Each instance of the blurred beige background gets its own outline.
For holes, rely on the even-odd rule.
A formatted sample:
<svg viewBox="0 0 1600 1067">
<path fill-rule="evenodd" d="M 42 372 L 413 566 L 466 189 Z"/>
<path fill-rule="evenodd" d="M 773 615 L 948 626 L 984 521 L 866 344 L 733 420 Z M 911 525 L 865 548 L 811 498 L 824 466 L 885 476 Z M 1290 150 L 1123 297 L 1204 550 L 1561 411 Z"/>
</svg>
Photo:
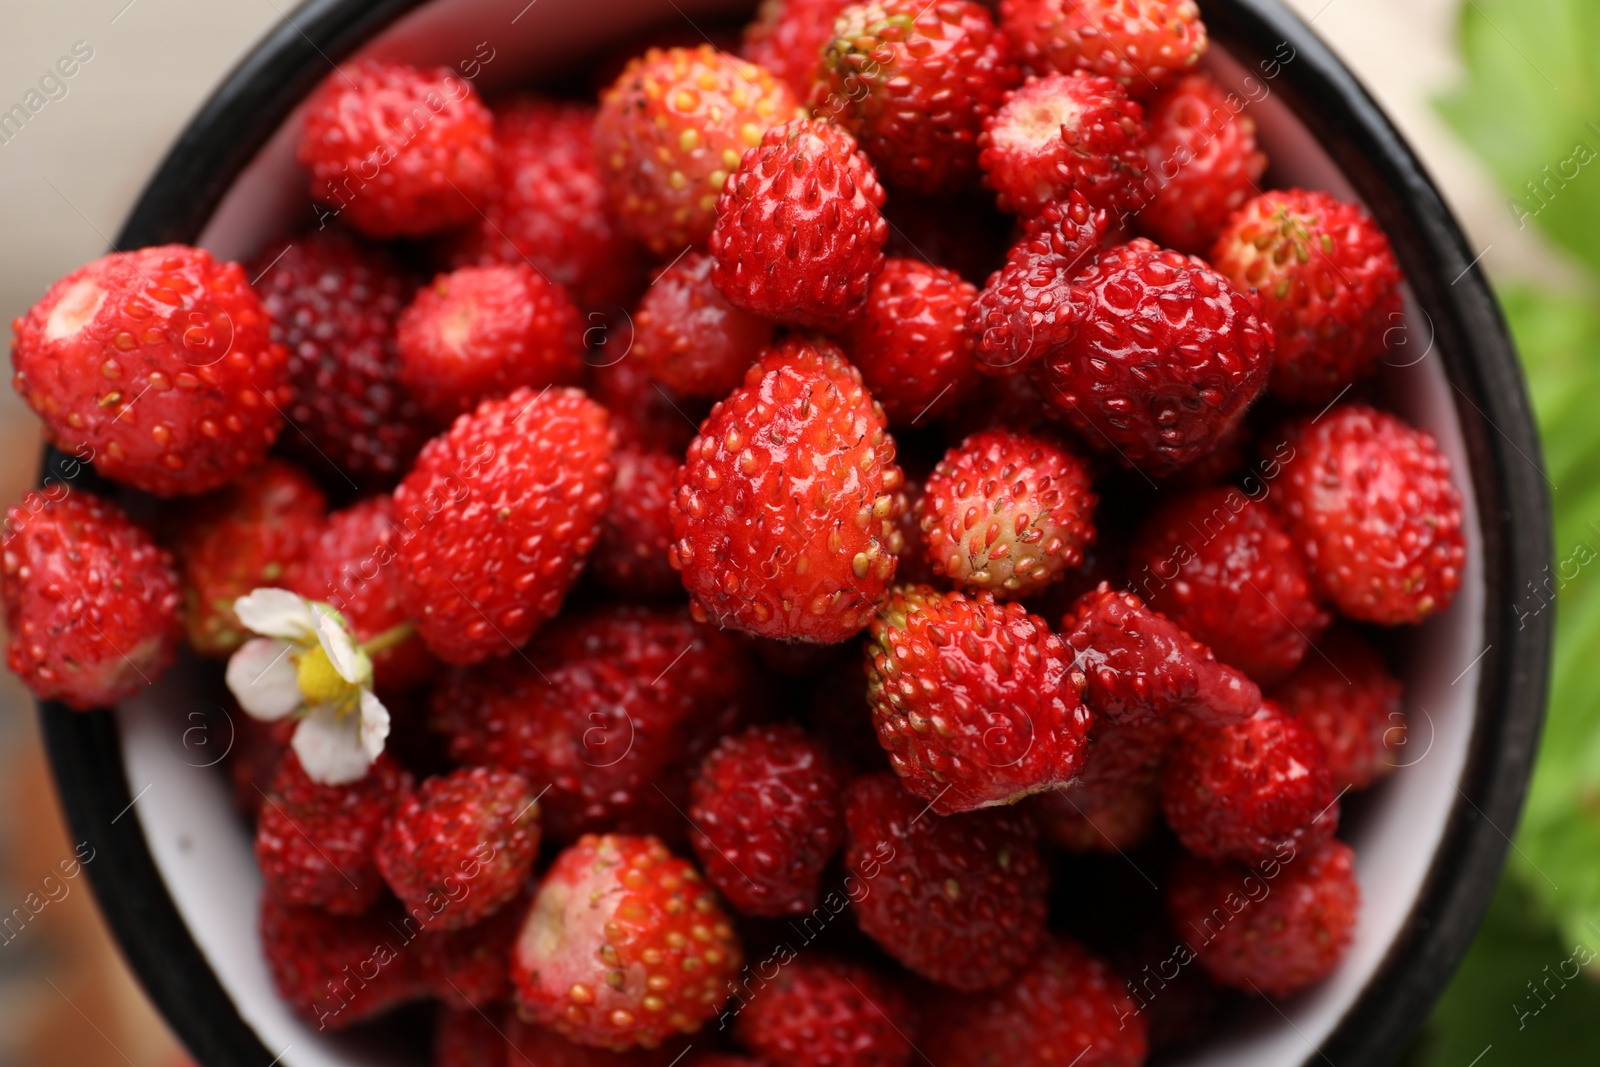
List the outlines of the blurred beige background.
<svg viewBox="0 0 1600 1067">
<path fill-rule="evenodd" d="M 105 250 L 149 172 L 209 91 L 253 42 L 293 11 L 288 0 L 0 0 L 0 112 L 19 102 L 81 40 L 94 50 L 88 60 L 20 131 L 0 130 L 0 313 L 8 323 L 38 298 L 53 279 Z M 127 1063 L 132 1067 L 176 1067 L 183 1055 L 150 1011 L 108 941 L 82 882 L 0 949 L 0 1067 Z M 1434 115 L 1429 100 L 1459 76 L 1453 32 L 1461 0 L 1288 0 L 1331 42 L 1380 99 L 1425 160 L 1462 220 L 1491 275 L 1552 276 L 1560 267 L 1514 220 L 1488 177 Z M 0 674 L 0 794 L 0 852 L 0 913 L 22 899 L 70 848 L 55 808 L 30 712 L 19 686 Z M 9 389 L 0 396 L 0 503 L 15 502 L 32 478 L 38 445 L 37 425 Z"/>
</svg>

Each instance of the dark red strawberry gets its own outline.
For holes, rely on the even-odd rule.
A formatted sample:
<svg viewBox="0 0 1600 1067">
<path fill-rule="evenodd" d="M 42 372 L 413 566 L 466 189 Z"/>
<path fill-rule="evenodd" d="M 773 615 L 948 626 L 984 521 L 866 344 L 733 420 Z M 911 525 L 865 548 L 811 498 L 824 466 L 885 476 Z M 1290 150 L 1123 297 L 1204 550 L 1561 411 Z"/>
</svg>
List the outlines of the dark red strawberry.
<svg viewBox="0 0 1600 1067">
<path fill-rule="evenodd" d="M 750 1000 L 729 1005 L 729 1013 L 735 1012 L 734 1033 L 740 1044 L 761 1056 L 771 1067 L 907 1067 L 913 1052 L 914 1016 L 904 994 L 895 985 L 864 965 L 808 954 L 786 961 Z"/>
<path fill-rule="evenodd" d="M 1084 754 L 1081 774 L 1070 783 L 1038 795 L 1031 810 L 1047 838 L 1072 852 L 1126 851 L 1145 841 L 1160 812 L 1159 774 L 1163 758 L 1179 732 L 1170 720 L 1138 725 L 1121 725 L 1104 718 L 1095 722 Z"/>
<path fill-rule="evenodd" d="M 605 587 L 619 594 L 646 597 L 668 596 L 682 591 L 682 581 L 670 562 L 672 535 L 671 507 L 681 462 L 673 455 L 660 452 L 647 452 L 625 445 L 613 455 L 617 473 L 610 504 L 598 539 L 588 561 L 588 572 Z"/>
<path fill-rule="evenodd" d="M 1295 673 L 1273 691 L 1274 700 L 1319 738 L 1336 788 L 1363 789 L 1412 759 L 1399 751 L 1408 743 L 1407 720 L 1402 710 L 1403 687 L 1373 648 L 1354 630 L 1340 625 L 1321 637 Z"/>
<path fill-rule="evenodd" d="M 406 906 L 406 916 L 400 926 L 413 940 L 408 949 L 417 953 L 419 978 L 431 995 L 458 1012 L 473 1014 L 511 1000 L 511 958 L 514 945 L 531 901 L 531 893 L 521 893 L 486 917 L 465 928 L 448 929 L 443 922 L 456 904 L 470 901 L 471 883 L 459 883 L 454 889 Z"/>
<path fill-rule="evenodd" d="M 704 253 L 690 251 L 659 274 L 647 290 L 634 315 L 633 345 L 628 354 L 644 366 L 651 378 L 668 387 L 676 395 L 721 399 L 739 385 L 748 369 L 772 339 L 773 325 L 767 320 L 732 306 L 712 282 L 714 260 Z"/>
<path fill-rule="evenodd" d="M 417 973 L 418 954 L 408 947 L 400 928 L 402 915 L 391 903 L 362 916 L 335 916 L 316 908 L 295 906 L 267 893 L 262 895 L 259 925 L 263 953 L 276 991 L 302 1021 L 324 1031 L 344 1030 L 424 995 Z"/>
<path fill-rule="evenodd" d="M 777 75 L 787 83 L 798 99 L 804 99 L 810 92 L 817 79 L 824 47 L 832 35 L 836 17 L 849 0 L 762 0 L 752 21 L 743 30 L 741 52 L 744 57 Z"/>
</svg>

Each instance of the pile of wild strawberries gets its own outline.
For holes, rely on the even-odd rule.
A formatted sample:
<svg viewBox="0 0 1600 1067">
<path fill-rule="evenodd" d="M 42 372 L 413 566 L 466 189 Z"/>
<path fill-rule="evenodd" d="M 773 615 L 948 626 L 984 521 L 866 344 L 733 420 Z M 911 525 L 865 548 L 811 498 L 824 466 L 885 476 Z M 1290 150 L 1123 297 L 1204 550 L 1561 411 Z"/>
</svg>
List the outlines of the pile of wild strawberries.
<svg viewBox="0 0 1600 1067">
<path fill-rule="evenodd" d="M 1399 763 L 1402 689 L 1372 637 L 1447 609 L 1465 566 L 1460 495 L 1434 438 L 1364 400 L 1401 315 L 1401 277 L 1386 239 L 1362 208 L 1311 190 L 1260 191 L 1268 164 L 1241 101 L 1199 68 L 1207 33 L 1191 0 L 928 0 L 768 0 L 740 38 L 610 59 L 597 105 L 522 95 L 487 105 L 461 76 L 370 59 L 344 64 L 310 99 L 299 144 L 316 218 L 244 267 L 178 244 L 109 255 L 61 279 L 14 328 L 15 384 L 60 450 L 55 475 L 8 514 L 2 577 L 10 666 L 41 697 L 95 709 L 140 692 L 187 643 L 236 714 L 233 784 L 256 829 L 263 951 L 282 997 L 314 1027 L 346 1028 L 414 1000 L 437 999 L 437 1064 L 604 1065 L 1126 1065 L 1205 1034 L 1239 996 L 1287 996 L 1328 976 L 1349 946 L 1360 902 L 1351 849 L 1335 837 L 1341 801 Z"/>
</svg>

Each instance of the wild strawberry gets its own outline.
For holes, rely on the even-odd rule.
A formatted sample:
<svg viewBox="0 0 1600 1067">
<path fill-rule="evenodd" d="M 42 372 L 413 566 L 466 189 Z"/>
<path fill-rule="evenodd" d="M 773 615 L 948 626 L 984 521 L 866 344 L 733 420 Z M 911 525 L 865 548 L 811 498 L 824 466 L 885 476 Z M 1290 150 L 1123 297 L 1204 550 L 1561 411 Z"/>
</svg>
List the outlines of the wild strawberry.
<svg viewBox="0 0 1600 1067">
<path fill-rule="evenodd" d="M 1181 713 L 1205 723 L 1238 723 L 1247 720 L 1260 706 L 1260 689 L 1239 671 L 1218 663 L 1210 649 L 1189 637 L 1172 621 L 1148 608 L 1131 592 L 1115 591 L 1103 581 L 1097 589 L 1084 594 L 1062 622 L 1063 639 L 1077 653 L 1073 666 L 1086 676 L 1085 700 L 1096 715 L 1128 726 L 1145 726 Z"/>
<path fill-rule="evenodd" d="M 671 506 L 681 462 L 673 455 L 623 446 L 613 455 L 617 473 L 610 504 L 599 536 L 586 567 L 599 583 L 616 593 L 650 597 L 671 595 L 682 591 L 682 582 L 669 560 L 672 543 Z"/>
<path fill-rule="evenodd" d="M 835 121 L 851 131 L 889 184 L 928 195 L 950 194 L 970 185 L 977 176 L 977 140 L 985 121 L 1022 77 L 1004 35 L 999 32 L 988 9 L 972 0 L 927 4 L 914 0 L 866 0 L 843 7 L 835 21 L 810 98 L 815 115 Z"/>
<path fill-rule="evenodd" d="M 1081 773 L 1071 782 L 1038 795 L 1031 810 L 1046 836 L 1062 848 L 1078 853 L 1127 850 L 1145 841 L 1160 811 L 1159 772 L 1167 749 L 1178 733 L 1170 720 L 1140 725 L 1121 725 L 1105 718 L 1096 721 L 1083 756 Z"/>
<path fill-rule="evenodd" d="M 446 254 L 450 268 L 524 263 L 569 291 L 579 306 L 595 309 L 629 303 L 643 280 L 643 258 L 634 243 L 624 236 L 608 209 L 605 188 L 593 143 L 595 108 L 588 105 L 519 96 L 493 109 L 498 149 L 495 181 L 486 194 L 481 213 L 446 241 Z"/>
<path fill-rule="evenodd" d="M 914 1030 L 914 1017 L 904 994 L 894 985 L 864 965 L 827 957 L 805 956 L 787 960 L 748 1002 L 738 1004 L 733 1033 L 740 1044 L 757 1054 L 772 1067 L 906 1067 L 914 1049 L 908 1034 Z"/>
<path fill-rule="evenodd" d="M 285 462 L 270 460 L 228 488 L 200 500 L 178 520 L 174 547 L 180 560 L 184 594 L 183 618 L 188 644 L 205 656 L 228 656 L 247 636 L 233 611 L 233 601 L 260 586 L 290 587 L 295 583 L 311 544 L 318 538 L 326 520 L 327 505 L 324 495 L 306 475 Z"/>
<path fill-rule="evenodd" d="M 854 901 L 859 924 L 884 950 L 914 972 L 954 989 L 975 990 L 996 986 L 1010 979 L 1045 941 L 1047 874 L 1037 851 L 1033 823 L 1015 808 L 1000 808 L 952 816 L 939 816 L 923 801 L 906 792 L 892 775 L 885 772 L 859 778 L 846 790 L 846 865 L 867 889 Z"/>
<path fill-rule="evenodd" d="M 773 917 L 813 911 L 822 872 L 843 839 L 842 779 L 826 749 L 793 723 L 751 728 L 739 735 L 725 737 L 702 763 L 691 787 L 688 816 L 696 831 L 690 840 L 709 880 L 736 910 L 748 915 Z"/>
<path fill-rule="evenodd" d="M 109 478 L 163 496 L 201 493 L 228 484 L 260 461 L 281 430 L 281 407 L 290 401 L 285 349 L 269 339 L 269 318 L 238 264 L 215 262 L 206 251 L 176 244 L 107 255 L 61 278 L 13 327 L 13 386 L 40 418 L 50 441 Z"/>
<path fill-rule="evenodd" d="M 480 921 L 517 896 L 531 872 L 540 839 L 536 793 L 527 780 L 510 772 L 473 767 L 424 781 L 418 790 L 401 798 L 376 844 L 375 858 L 379 871 L 401 902 L 413 907 L 443 896 L 446 904 L 435 918 L 438 929 L 458 929 Z"/>
<path fill-rule="evenodd" d="M 473 220 L 495 179 L 496 146 L 492 116 L 471 84 L 446 68 L 423 70 L 390 61 L 363 59 L 346 63 L 325 79 L 307 102 L 305 124 L 297 150 L 298 161 L 312 172 L 311 195 L 326 207 L 318 211 L 321 222 L 336 215 L 358 231 L 379 239 L 431 234 Z"/>
<path fill-rule="evenodd" d="M 658 275 L 644 295 L 634 315 L 633 345 L 629 354 L 641 362 L 651 377 L 679 395 L 720 399 L 735 389 L 774 335 L 771 322 L 732 306 L 712 283 L 713 259 L 702 252 L 689 252 Z"/>
<path fill-rule="evenodd" d="M 1257 148 L 1255 120 L 1243 111 L 1245 101 L 1236 94 L 1224 90 L 1210 75 L 1198 70 L 1184 77 L 1149 104 L 1146 180 L 1140 196 L 1136 226 L 1161 244 L 1189 254 L 1206 256 L 1231 215 L 1252 196 L 1267 165 L 1267 156 Z"/>
<path fill-rule="evenodd" d="M 1182 855 L 1169 878 L 1165 905 L 1174 928 L 1192 947 L 1201 965 L 1218 983 L 1282 998 L 1316 983 L 1333 971 L 1348 951 L 1362 900 L 1350 847 L 1331 839 L 1314 847 L 1284 851 L 1253 868 L 1231 862 L 1210 862 Z M 1271 892 L 1256 896 L 1258 883 L 1269 886 Z"/>
<path fill-rule="evenodd" d="M 888 229 L 880 211 L 885 195 L 871 164 L 848 133 L 828 122 L 798 120 L 768 129 L 757 146 L 744 155 L 719 196 L 708 248 L 715 261 L 712 280 L 734 306 L 796 326 L 835 331 L 862 313 L 872 277 L 882 264 Z"/>
<path fill-rule="evenodd" d="M 422 289 L 400 318 L 397 329 L 401 381 L 434 417 L 445 420 L 471 410 L 479 401 L 504 394 L 522 385 L 534 389 L 577 381 L 583 370 L 583 319 L 567 292 L 523 262 L 463 269 L 440 275 Z"/>
<path fill-rule="evenodd" d="M 993 1063 L 1013 1067 L 1140 1067 L 1148 1050 L 1145 1021 L 1124 989 L 1122 981 L 1107 963 L 1070 940 L 1053 938 L 1013 982 L 980 996 L 942 997 L 929 1014 L 930 1022 L 924 1044 L 929 1056 L 942 1067 L 987 1067 Z"/>
<path fill-rule="evenodd" d="M 1001 209 L 1023 216 L 1034 216 L 1048 203 L 1064 199 L 1075 189 L 1093 206 L 1123 213 L 1137 203 L 1137 187 L 1144 179 L 1147 130 L 1142 108 L 1112 79 L 1077 72 L 1028 78 L 984 124 L 979 160 L 987 186 L 996 192 Z"/>
<path fill-rule="evenodd" d="M 681 571 L 698 617 L 763 636 L 828 643 L 846 640 L 869 622 L 894 573 L 901 474 L 881 410 L 862 387 L 860 375 L 830 342 L 791 335 L 751 368 L 742 387 L 716 406 L 690 446 L 673 509 L 673 565 Z"/>
<path fill-rule="evenodd" d="M 636 1046 L 653 1047 L 679 1033 L 693 1033 L 717 1014 L 727 996 L 726 986 L 743 964 L 742 950 L 720 902 L 691 864 L 673 855 L 655 838 L 608 834 L 586 836 L 559 856 L 544 877 L 514 951 L 512 976 L 520 1012 L 529 1020 L 551 1028 L 579 1043 L 622 1050 Z"/>
<path fill-rule="evenodd" d="M 697 48 L 650 49 L 634 60 L 601 96 L 593 140 L 612 208 L 623 227 L 662 259 L 673 256 L 684 248 L 702 245 L 711 231 L 718 197 L 744 151 L 757 145 L 766 129 L 792 119 L 799 103 L 784 82 L 753 64 L 704 45 Z"/>
<path fill-rule="evenodd" d="M 361 485 L 389 486 L 407 469 L 429 434 L 417 403 L 399 383 L 399 356 L 395 341 L 395 323 L 416 290 L 418 282 L 383 249 L 332 228 L 308 232 L 268 247 L 250 268 L 254 286 L 271 318 L 271 338 L 286 347 L 292 400 L 283 410 L 292 427 L 280 444 L 309 469 L 321 472 L 329 465 Z"/>
<path fill-rule="evenodd" d="M 1168 755 L 1162 777 L 1162 802 L 1167 821 L 1187 850 L 1203 858 L 1231 858 L 1246 862 L 1260 861 L 1286 848 L 1305 850 L 1330 836 L 1338 824 L 1338 797 L 1322 747 L 1310 730 L 1268 700 L 1253 717 L 1239 724 L 1195 727 Z"/>
<path fill-rule="evenodd" d="M 762 0 L 753 19 L 743 30 L 740 52 L 745 58 L 782 78 L 800 100 L 806 98 L 817 81 L 823 49 L 832 35 L 836 17 L 850 0 Z"/>
<path fill-rule="evenodd" d="M 397 573 L 402 594 L 429 649 L 446 662 L 467 664 L 514 653 L 544 622 L 556 615 L 599 532 L 615 473 L 610 461 L 614 438 L 605 411 L 575 389 L 554 389 L 537 394 L 525 389 L 485 402 L 428 445 L 394 495 L 395 517 L 417 530 L 399 553 Z"/>
<path fill-rule="evenodd" d="M 681 1038 L 654 1049 L 634 1048 L 621 1052 L 578 1044 L 549 1029 L 524 1022 L 513 1008 L 507 1014 L 501 1031 L 506 1067 L 642 1067 L 717 1067 L 713 1053 L 698 1057 Z M 463 1060 L 458 1067 L 501 1067 L 501 1060 Z"/>
<path fill-rule="evenodd" d="M 522 892 L 490 914 L 471 925 L 455 929 L 447 928 L 442 920 L 451 912 L 454 900 L 440 891 L 423 901 L 408 903 L 401 929 L 414 938 L 419 979 L 431 995 L 456 1010 L 474 1014 L 485 1006 L 510 1002 L 512 995 L 510 977 L 512 950 L 532 899 L 531 892 Z M 448 892 L 464 903 L 476 889 L 468 889 L 462 897 L 464 881 Z"/>
<path fill-rule="evenodd" d="M 1277 352 L 1270 385 L 1272 393 L 1298 403 L 1318 406 L 1332 401 L 1345 387 L 1373 371 L 1403 323 L 1402 278 L 1385 234 L 1360 206 L 1342 201 L 1323 191 L 1292 190 L 1266 193 L 1243 205 L 1216 240 L 1210 256 L 1215 269 L 1244 291 L 1253 293 L 1277 333 Z"/>
<path fill-rule="evenodd" d="M 709 410 L 709 403 L 677 395 L 651 378 L 638 360 L 624 358 L 593 368 L 591 396 L 609 411 L 620 444 L 681 456 L 696 434 L 700 423 Z"/>
<path fill-rule="evenodd" d="M 1272 687 L 1292 673 L 1330 619 L 1315 600 L 1305 561 L 1269 505 L 1234 488 L 1221 486 L 1187 494 L 1159 508 L 1147 518 L 1129 553 L 1130 584 L 1149 604 L 1198 640 L 1209 646 L 1219 659 L 1242 670 L 1260 685 Z"/>
<path fill-rule="evenodd" d="M 173 659 L 178 637 L 178 580 L 170 557 L 112 501 L 59 484 L 30 494 L 6 512 L 0 572 L 0 598 L 4 605 L 7 665 L 40 700 L 60 700 L 79 711 L 108 707 L 150 685 Z"/>
<path fill-rule="evenodd" d="M 991 594 L 940 593 L 930 587 L 896 587 L 872 625 L 867 646 L 869 700 L 878 735 L 903 786 L 943 815 L 1006 804 L 1071 780 L 1079 770 L 1091 716 L 1080 700 L 1081 678 L 1070 673 L 1070 651 L 1042 620 L 1015 604 L 996 603 Z"/>
<path fill-rule="evenodd" d="M 385 886 L 374 859 L 374 849 L 385 823 L 411 785 L 410 776 L 385 755 L 378 759 L 364 778 L 344 785 L 323 785 L 310 780 L 293 750 L 286 752 L 263 799 L 257 822 L 255 855 L 269 894 L 289 904 L 314 906 L 334 915 L 358 915 L 372 907 Z"/>
<path fill-rule="evenodd" d="M 1206 28 L 1195 0 L 1001 0 L 1001 24 L 1014 41 L 1020 56 L 1035 72 L 1085 70 L 1115 79 L 1134 96 L 1149 96 L 1167 87 L 1198 63 L 1208 44 Z"/>
<path fill-rule="evenodd" d="M 1403 687 L 1375 651 L 1355 630 L 1340 626 L 1323 636 L 1295 673 L 1275 689 L 1272 698 L 1316 736 L 1325 752 L 1335 787 L 1363 789 L 1399 766 L 1399 749 L 1407 743 L 1406 719 L 1402 710 Z"/>
<path fill-rule="evenodd" d="M 1077 428 L 1087 443 L 1150 475 L 1167 474 L 1209 453 L 1237 424 L 1263 389 L 1271 367 L 1274 332 L 1252 302 L 1199 259 L 1163 250 L 1142 238 L 1104 252 L 1073 282 L 1074 296 L 1082 305 L 1085 325 L 1066 346 L 1047 352 L 1035 371 L 1041 395 Z"/>
<path fill-rule="evenodd" d="M 1288 427 L 1286 439 L 1294 451 L 1278 490 L 1270 497 L 1306 558 L 1318 589 L 1341 613 L 1353 619 L 1385 625 L 1414 624 L 1448 608 L 1460 586 L 1465 559 L 1461 497 L 1452 479 L 1451 465 L 1429 433 L 1411 427 L 1393 415 L 1351 403 Z"/>
<path fill-rule="evenodd" d="M 882 404 L 888 421 L 894 426 L 928 425 L 950 412 L 976 383 L 971 341 L 962 328 L 968 311 L 978 290 L 954 272 L 911 259 L 888 258 L 873 280 L 863 314 L 841 334 L 841 341 L 871 394 Z"/>
<path fill-rule="evenodd" d="M 906 478 L 902 493 L 906 502 L 897 521 L 897 529 L 902 541 L 896 569 L 896 583 L 904 585 L 937 585 L 942 579 L 930 565 L 921 534 L 919 512 L 924 489 L 921 482 Z"/>
<path fill-rule="evenodd" d="M 276 991 L 301 1020 L 322 1030 L 342 1030 L 424 995 L 417 976 L 417 953 L 410 951 L 397 929 L 401 919 L 398 910 L 388 905 L 362 916 L 331 915 L 321 909 L 292 905 L 269 893 L 262 895 L 259 928 L 263 951 Z"/>
</svg>

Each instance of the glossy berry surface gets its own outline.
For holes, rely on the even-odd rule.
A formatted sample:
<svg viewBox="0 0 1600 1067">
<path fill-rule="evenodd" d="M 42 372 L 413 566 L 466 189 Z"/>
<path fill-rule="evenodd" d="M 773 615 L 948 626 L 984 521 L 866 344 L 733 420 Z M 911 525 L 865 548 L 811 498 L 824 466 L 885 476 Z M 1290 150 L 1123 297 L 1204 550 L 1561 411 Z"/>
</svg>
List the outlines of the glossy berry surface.
<svg viewBox="0 0 1600 1067">
<path fill-rule="evenodd" d="M 963 325 L 978 291 L 952 271 L 907 258 L 890 257 L 874 277 L 863 313 L 841 334 L 841 342 L 872 396 L 881 403 L 892 427 L 928 426 L 953 410 L 977 382 L 971 340 Z"/>
<path fill-rule="evenodd" d="M 1117 80 L 1130 93 L 1141 98 L 1160 91 L 1196 65 L 1207 48 L 1208 38 L 1199 7 L 1193 0 L 1001 0 L 1001 24 L 1014 39 L 1020 56 L 1035 72 L 1085 70 Z"/>
</svg>

